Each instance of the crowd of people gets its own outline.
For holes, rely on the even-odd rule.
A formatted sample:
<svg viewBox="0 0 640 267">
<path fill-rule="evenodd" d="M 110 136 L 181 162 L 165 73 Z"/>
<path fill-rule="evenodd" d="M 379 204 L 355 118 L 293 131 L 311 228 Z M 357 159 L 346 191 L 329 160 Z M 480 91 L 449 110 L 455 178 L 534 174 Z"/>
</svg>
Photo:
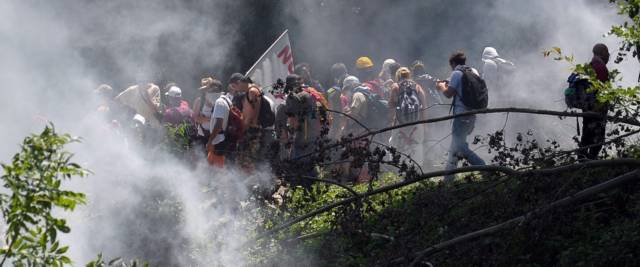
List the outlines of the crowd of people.
<svg viewBox="0 0 640 267">
<path fill-rule="evenodd" d="M 214 168 L 236 168 L 251 173 L 261 164 L 267 165 L 287 162 L 293 176 L 317 177 L 317 158 L 308 156 L 318 151 L 319 145 L 395 125 L 409 124 L 427 118 L 429 107 L 436 105 L 448 105 L 444 99 L 452 99 L 450 113 L 457 114 L 490 106 L 489 95 L 498 92 L 502 82 L 501 73 L 515 67 L 511 61 L 500 58 L 495 48 L 486 47 L 482 55 L 482 67 L 480 71 L 467 65 L 466 55 L 459 50 L 449 57 L 450 77 L 445 80 L 436 79 L 427 73 L 424 63 L 418 60 L 405 67 L 394 59 L 387 59 L 378 67 L 370 57 L 363 56 L 356 59 L 351 68 L 344 63 L 335 63 L 330 69 L 332 84 L 326 87 L 313 77 L 311 66 L 305 63 L 297 65 L 293 74 L 287 76 L 283 83 L 272 85 L 256 85 L 250 78 L 239 73 L 232 74 L 225 82 L 212 77 L 203 77 L 197 96 L 191 104 L 183 97 L 181 88 L 172 82 L 161 88 L 154 84 L 131 86 L 116 95 L 110 86 L 102 85 L 96 90 L 101 100 L 99 110 L 110 114 L 110 124 L 129 125 L 142 143 L 157 143 L 167 125 L 175 127 L 182 125 L 187 129 L 191 160 L 205 159 Z M 395 148 L 420 163 L 427 157 L 423 140 L 430 130 L 422 123 L 375 135 L 373 139 L 353 140 L 341 149 L 365 149 L 372 145 Z M 475 128 L 475 114 L 452 119 L 451 142 L 445 164 L 447 169 L 454 169 L 464 158 L 472 165 L 486 165 L 485 161 L 469 148 L 467 138 Z M 605 119 L 584 119 L 581 146 L 585 148 L 581 155 L 589 159 L 596 159 L 601 148 L 598 144 L 604 141 Z M 342 170 L 339 179 L 344 182 L 362 182 L 370 180 L 365 167 L 355 168 L 338 150 L 328 154 L 331 160 L 342 161 L 331 168 Z M 600 81 L 609 80 L 607 66 L 609 54 L 606 46 L 598 43 L 593 49 L 594 56 L 591 65 Z M 584 110 L 606 113 L 607 107 L 602 105 L 591 105 Z M 454 177 L 450 175 L 443 180 L 450 182 Z"/>
</svg>

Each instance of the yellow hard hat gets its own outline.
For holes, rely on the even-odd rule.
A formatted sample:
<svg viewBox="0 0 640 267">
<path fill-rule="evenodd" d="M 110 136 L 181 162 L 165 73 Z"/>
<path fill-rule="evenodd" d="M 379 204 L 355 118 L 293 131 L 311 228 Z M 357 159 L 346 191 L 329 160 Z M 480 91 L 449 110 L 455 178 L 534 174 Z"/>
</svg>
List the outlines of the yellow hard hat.
<svg viewBox="0 0 640 267">
<path fill-rule="evenodd" d="M 373 61 L 368 57 L 365 56 L 358 58 L 356 62 L 356 68 L 360 69 L 364 69 L 373 67 L 374 66 Z"/>
</svg>

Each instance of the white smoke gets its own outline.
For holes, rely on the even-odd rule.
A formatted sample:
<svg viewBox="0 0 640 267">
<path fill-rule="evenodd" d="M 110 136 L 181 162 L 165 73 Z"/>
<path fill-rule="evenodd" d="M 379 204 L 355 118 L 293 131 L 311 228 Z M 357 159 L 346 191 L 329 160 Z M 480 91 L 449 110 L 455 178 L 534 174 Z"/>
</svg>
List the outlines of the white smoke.
<svg viewBox="0 0 640 267">
<path fill-rule="evenodd" d="M 205 65 L 213 69 L 222 65 L 238 37 L 233 34 L 242 16 L 229 20 L 228 8 L 242 4 L 235 1 L 32 1 L 0 0 L 0 36 L 1 126 L 0 161 L 6 162 L 17 149 L 17 145 L 26 134 L 40 130 L 47 119 L 55 122 L 59 131 L 82 136 L 85 142 L 71 147 L 77 154 L 76 160 L 95 173 L 88 178 L 75 181 L 71 187 L 88 194 L 89 204 L 70 215 L 71 233 L 62 237 L 71 247 L 70 253 L 76 264 L 84 264 L 102 250 L 110 256 L 158 256 L 171 262 L 156 262 L 159 266 L 212 265 L 238 266 L 246 264 L 240 244 L 247 238 L 247 218 L 238 215 L 237 200 L 248 197 L 246 178 L 239 174 L 219 174 L 201 165 L 195 170 L 162 153 L 139 148 L 112 132 L 97 116 L 89 116 L 95 109 L 92 89 L 101 83 L 112 83 L 117 90 L 134 83 L 169 81 L 190 82 L 193 72 Z M 424 58 L 429 72 L 444 78 L 448 75 L 447 56 L 456 49 L 465 49 L 471 64 L 477 67 L 484 46 L 495 46 L 503 57 L 514 61 L 518 65 L 505 105 L 563 110 L 562 87 L 569 71 L 566 64 L 542 58 L 542 50 L 556 45 L 575 55 L 578 62 L 588 62 L 593 44 L 604 41 L 615 56 L 618 40 L 603 37 L 611 25 L 622 20 L 607 3 L 582 0 L 517 1 L 499 0 L 479 3 L 468 1 L 410 1 L 397 3 L 374 1 L 368 6 L 353 6 L 350 1 L 288 1 L 284 8 L 292 26 L 291 37 L 296 51 L 295 58 L 315 62 L 316 73 L 323 74 L 333 62 L 343 61 L 350 67 L 358 56 L 369 54 L 378 62 L 391 56 L 407 66 L 416 57 Z M 575 132 L 575 121 L 559 121 L 555 118 L 511 115 L 506 129 L 511 132 L 535 128 L 538 136 L 560 139 L 568 147 Z M 482 118 L 475 133 L 482 134 L 502 126 L 505 115 L 489 115 Z M 608 65 L 622 71 L 626 84 L 634 81 L 639 69 L 634 59 L 628 59 L 621 65 Z M 449 123 L 430 126 L 440 139 L 448 134 Z M 443 154 L 450 142 L 444 139 L 438 149 L 428 152 Z M 349 23 L 349 17 L 368 16 L 357 23 Z M 146 255 L 134 255 L 142 250 Z"/>
<path fill-rule="evenodd" d="M 71 189 L 87 193 L 88 203 L 71 214 L 61 213 L 69 219 L 72 233 L 61 236 L 64 243 L 70 245 L 70 256 L 76 264 L 83 265 L 102 251 L 108 257 L 142 258 L 158 266 L 206 266 L 215 265 L 232 266 L 245 264 L 242 245 L 252 224 L 246 224 L 240 205 L 240 200 L 248 200 L 248 185 L 256 184 L 256 179 L 269 180 L 270 176 L 250 177 L 236 173 L 214 173 L 203 161 L 194 169 L 157 148 L 143 148 L 121 133 L 127 129 L 113 129 L 95 112 L 97 104 L 93 90 L 98 84 L 115 82 L 116 90 L 135 83 L 158 82 L 170 79 L 180 81 L 190 79 L 197 68 L 220 66 L 234 41 L 231 24 L 221 22 L 226 8 L 235 4 L 229 3 L 166 1 L 1 1 L 0 6 L 0 79 L 3 85 L 0 105 L 3 109 L 0 121 L 3 128 L 0 160 L 6 162 L 17 149 L 17 145 L 25 135 L 42 129 L 46 121 L 54 122 L 59 132 L 69 132 L 82 137 L 84 142 L 69 147 L 76 155 L 75 160 L 94 173 L 88 178 L 72 181 Z"/>
<path fill-rule="evenodd" d="M 517 70 L 508 77 L 508 85 L 497 92 L 490 89 L 489 96 L 492 107 L 517 107 L 558 110 L 565 110 L 563 91 L 567 85 L 566 80 L 570 73 L 569 64 L 542 57 L 542 51 L 561 46 L 565 55 L 575 55 L 575 63 L 588 63 L 591 59 L 591 50 L 594 44 L 601 43 L 608 45 L 612 58 L 608 66 L 619 69 L 625 79 L 620 85 L 634 85 L 640 68 L 634 58 L 629 58 L 621 64 L 614 64 L 613 60 L 618 51 L 619 41 L 614 37 L 605 35 L 613 24 L 618 24 L 627 19 L 616 14 L 617 8 L 606 1 L 578 0 L 574 1 L 551 0 L 539 1 L 516 1 L 502 0 L 471 2 L 462 0 L 398 1 L 392 3 L 384 1 L 351 2 L 337 1 L 294 1 L 286 9 L 300 25 L 291 30 L 294 46 L 298 45 L 297 60 L 301 59 L 325 64 L 315 68 L 317 73 L 336 62 L 343 62 L 352 68 L 357 57 L 364 55 L 372 57 L 378 67 L 385 58 L 394 58 L 405 66 L 417 59 L 423 60 L 429 73 L 442 79 L 449 78 L 448 56 L 458 48 L 466 52 L 468 65 L 481 69 L 481 54 L 485 46 L 496 47 L 502 58 L 516 62 Z M 504 128 L 508 140 L 512 141 L 516 132 L 526 133 L 531 128 L 535 137 L 543 142 L 547 139 L 556 139 L 566 148 L 573 148 L 576 144 L 571 140 L 576 133 L 576 119 L 560 120 L 556 117 L 510 114 L 507 123 L 505 114 L 480 115 L 473 135 L 483 135 Z M 443 138 L 449 135 L 451 127 L 450 121 L 428 125 L 429 140 L 427 153 L 439 155 L 442 161 L 451 141 Z M 432 107 L 428 112 L 431 118 L 449 114 L 449 106 Z M 483 158 L 488 159 L 493 156 L 485 154 Z M 480 148 L 478 152 L 487 152 Z"/>
</svg>

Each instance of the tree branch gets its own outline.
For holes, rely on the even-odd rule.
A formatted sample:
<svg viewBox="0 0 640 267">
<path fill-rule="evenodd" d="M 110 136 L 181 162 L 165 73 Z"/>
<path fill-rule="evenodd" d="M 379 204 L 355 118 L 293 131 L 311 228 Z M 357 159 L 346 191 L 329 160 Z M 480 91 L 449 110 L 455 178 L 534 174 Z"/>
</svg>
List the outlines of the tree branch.
<svg viewBox="0 0 640 267">
<path fill-rule="evenodd" d="M 351 140 L 357 140 L 393 130 L 420 124 L 426 124 L 450 120 L 461 117 L 480 114 L 505 113 L 533 114 L 566 117 L 576 117 L 599 118 L 603 118 L 602 114 L 595 112 L 573 112 L 557 111 L 536 109 L 520 108 L 511 107 L 509 108 L 499 108 L 475 110 L 442 117 L 416 121 L 408 123 L 396 125 L 373 131 L 368 131 L 365 133 L 355 137 L 351 138 Z M 629 118 L 621 118 L 608 115 L 604 117 L 609 121 L 628 124 L 635 126 L 640 126 L 640 121 Z M 297 157 L 291 160 L 297 160 L 308 157 L 318 152 L 311 152 Z M 339 146 L 342 142 L 338 142 L 325 148 L 328 149 Z"/>
<path fill-rule="evenodd" d="M 352 120 L 362 127 L 368 132 L 370 132 L 370 130 L 369 128 L 354 117 L 344 112 L 335 110 L 327 109 L 328 112 L 336 113 L 344 116 Z"/>
<path fill-rule="evenodd" d="M 454 169 L 437 171 L 426 173 L 413 180 L 407 180 L 390 185 L 381 187 L 374 190 L 370 191 L 327 205 L 296 218 L 292 219 L 285 223 L 261 234 L 254 239 L 254 241 L 271 235 L 307 219 L 331 210 L 334 208 L 352 203 L 360 199 L 383 193 L 426 180 L 430 178 L 461 173 L 480 172 L 497 172 L 509 175 L 546 175 L 586 168 L 627 165 L 628 166 L 640 166 L 640 160 L 632 159 L 614 159 L 612 160 L 599 160 L 545 169 L 538 169 L 522 171 L 514 170 L 510 168 L 499 166 L 473 166 Z"/>
<path fill-rule="evenodd" d="M 432 246 L 416 253 L 417 256 L 410 266 L 415 266 L 424 257 L 446 248 L 456 245 L 460 243 L 472 240 L 517 226 L 532 218 L 556 209 L 565 206 L 578 202 L 597 194 L 617 188 L 640 178 L 640 170 L 637 169 L 633 171 L 594 186 L 588 188 L 543 207 L 534 210 L 523 215 L 493 226 L 463 235 Z"/>
</svg>

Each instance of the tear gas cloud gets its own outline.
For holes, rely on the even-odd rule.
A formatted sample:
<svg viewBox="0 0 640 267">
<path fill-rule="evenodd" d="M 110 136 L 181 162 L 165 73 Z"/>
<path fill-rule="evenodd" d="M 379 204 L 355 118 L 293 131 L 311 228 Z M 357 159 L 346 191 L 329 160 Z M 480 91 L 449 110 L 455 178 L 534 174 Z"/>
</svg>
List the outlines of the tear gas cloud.
<svg viewBox="0 0 640 267">
<path fill-rule="evenodd" d="M 0 79 L 3 83 L 0 120 L 3 129 L 0 160 L 6 163 L 25 134 L 41 130 L 44 120 L 52 120 L 60 131 L 82 136 L 83 143 L 72 146 L 77 161 L 95 172 L 88 178 L 72 182 L 72 188 L 88 193 L 89 204 L 69 216 L 72 232 L 62 238 L 71 246 L 71 255 L 76 264 L 83 264 L 102 250 L 109 256 L 142 257 L 164 261 L 162 265 L 207 265 L 213 261 L 230 267 L 244 264 L 241 242 L 246 239 L 249 220 L 238 215 L 238 207 L 229 199 L 242 199 L 249 195 L 247 179 L 269 180 L 269 177 L 243 177 L 234 173 L 212 174 L 202 163 L 195 170 L 159 153 L 122 142 L 122 138 L 110 133 L 102 120 L 89 114 L 96 108 L 91 90 L 101 83 L 108 83 L 118 90 L 135 83 L 176 81 L 186 91 L 196 87 L 200 75 L 225 69 L 246 70 L 255 58 L 237 60 L 227 55 L 243 55 L 248 46 L 266 48 L 273 39 L 250 40 L 262 31 L 277 33 L 289 27 L 296 62 L 309 61 L 322 81 L 332 63 L 344 62 L 349 66 L 361 55 L 371 56 L 377 64 L 386 58 L 394 58 L 406 65 L 415 59 L 424 59 L 429 73 L 444 78 L 448 76 L 447 58 L 454 49 L 466 50 L 470 65 L 480 67 L 480 55 L 485 46 L 495 46 L 503 58 L 515 61 L 517 68 L 498 102 L 500 106 L 531 107 L 564 110 L 561 92 L 569 72 L 567 65 L 543 58 L 541 51 L 556 45 L 573 54 L 579 63 L 590 60 L 592 44 L 606 42 L 613 55 L 617 50 L 617 40 L 603 37 L 612 24 L 621 21 L 607 1 L 511 1 L 503 0 L 475 2 L 458 0 L 410 1 L 274 1 L 278 13 L 265 15 L 255 8 L 259 1 L 0 1 Z M 510 115 L 507 127 L 509 133 L 534 129 L 537 137 L 557 139 L 568 147 L 575 132 L 575 122 L 549 117 Z M 431 153 L 443 155 L 449 141 L 435 142 L 448 135 L 449 123 L 442 123 L 428 127 L 433 130 Z M 483 115 L 474 134 L 482 134 L 502 128 L 505 115 Z M 639 69 L 635 61 L 627 60 L 621 65 L 609 65 L 621 70 L 626 82 L 633 82 Z M 433 109 L 433 114 L 446 114 L 449 108 Z"/>
<path fill-rule="evenodd" d="M 70 245 L 71 258 L 81 266 L 103 251 L 107 257 L 141 258 L 159 266 L 173 266 L 221 264 L 226 266 L 243 264 L 242 250 L 238 249 L 245 236 L 243 220 L 234 216 L 238 209 L 237 201 L 248 197 L 247 179 L 257 179 L 236 174 L 215 173 L 215 177 L 206 166 L 200 165 L 194 170 L 160 151 L 141 148 L 132 141 L 126 142 L 121 135 L 109 127 L 94 111 L 97 103 L 91 90 L 105 81 L 119 88 L 138 83 L 186 80 L 205 66 L 213 69 L 220 64 L 222 55 L 228 53 L 234 39 L 220 20 L 224 9 L 233 7 L 234 3 L 223 3 L 168 1 L 137 2 L 125 1 L 3 1 L 0 5 L 0 21 L 1 51 L 0 75 L 5 85 L 0 103 L 4 109 L 0 118 L 3 130 L 2 161 L 7 161 L 24 135 L 41 130 L 47 120 L 53 121 L 59 131 L 81 136 L 84 142 L 70 147 L 76 154 L 76 161 L 94 172 L 90 179 L 73 181 L 71 189 L 87 193 L 89 203 L 72 214 L 66 214 L 73 232 L 63 237 L 63 242 Z M 202 10 L 207 10 L 207 16 L 201 15 Z M 215 194 L 223 188 L 224 194 Z"/>
</svg>

